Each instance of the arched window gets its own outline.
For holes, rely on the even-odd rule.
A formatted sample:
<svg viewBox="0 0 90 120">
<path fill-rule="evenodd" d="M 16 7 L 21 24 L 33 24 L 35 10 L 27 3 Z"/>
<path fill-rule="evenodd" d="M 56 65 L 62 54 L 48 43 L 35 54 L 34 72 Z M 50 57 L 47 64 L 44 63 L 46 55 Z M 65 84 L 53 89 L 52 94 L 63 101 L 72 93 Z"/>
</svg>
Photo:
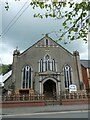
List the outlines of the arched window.
<svg viewBox="0 0 90 120">
<path fill-rule="evenodd" d="M 46 46 L 48 46 L 48 39 L 46 39 Z"/>
<path fill-rule="evenodd" d="M 27 65 L 28 66 L 25 66 L 22 70 L 22 77 L 21 88 L 31 88 L 32 76 L 32 71 L 31 67 Z"/>
<path fill-rule="evenodd" d="M 50 65 L 50 60 L 48 60 L 48 70 L 51 70 Z"/>
<path fill-rule="evenodd" d="M 45 57 L 45 71 L 50 70 L 50 57 L 51 56 L 47 55 Z"/>
<path fill-rule="evenodd" d="M 72 84 L 72 78 L 71 71 L 71 67 L 67 65 L 64 67 L 64 74 L 65 84 L 65 88 L 67 88 L 68 89 L 70 84 Z"/>
<path fill-rule="evenodd" d="M 52 63 L 52 71 L 55 71 L 56 67 L 55 69 L 55 60 L 53 58 Z"/>
<path fill-rule="evenodd" d="M 41 58 L 40 63 L 40 72 L 43 72 L 43 60 Z"/>
<path fill-rule="evenodd" d="M 44 56 L 44 59 L 41 59 L 39 62 L 39 72 L 48 71 L 48 70 L 51 71 L 56 71 L 56 63 L 54 59 L 51 59 L 51 58 L 48 54 Z"/>
</svg>

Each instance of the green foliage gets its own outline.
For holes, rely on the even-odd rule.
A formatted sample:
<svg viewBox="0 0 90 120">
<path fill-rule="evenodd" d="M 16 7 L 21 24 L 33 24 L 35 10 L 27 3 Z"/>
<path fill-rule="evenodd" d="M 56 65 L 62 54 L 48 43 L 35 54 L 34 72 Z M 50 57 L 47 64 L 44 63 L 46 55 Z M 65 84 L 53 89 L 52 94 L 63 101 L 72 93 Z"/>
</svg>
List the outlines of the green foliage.
<svg viewBox="0 0 90 120">
<path fill-rule="evenodd" d="M 12 65 L 10 64 L 8 65 L 4 65 L 0 66 L 0 74 L 4 74 L 3 75 L 10 71 L 12 69 Z"/>
<path fill-rule="evenodd" d="M 8 2 L 6 2 L 5 8 L 8 12 L 9 7 Z"/>
<path fill-rule="evenodd" d="M 63 19 L 62 27 L 63 25 L 64 29 L 58 31 L 62 31 L 60 32 L 57 31 L 59 38 L 58 40 L 62 40 L 63 37 L 66 33 L 67 35 L 67 37 L 70 41 L 69 42 L 74 40 L 82 38 L 83 40 L 87 41 L 87 34 L 88 26 L 90 23 L 90 19 L 89 21 L 90 14 L 89 16 L 88 11 L 90 11 L 90 4 L 87 0 L 83 0 L 85 1 L 75 3 L 75 1 L 66 2 L 68 1 L 66 0 L 64 0 L 60 2 L 60 0 L 58 3 L 58 0 L 53 0 L 53 2 L 52 3 L 48 2 L 47 2 L 48 0 L 46 2 L 41 2 L 38 0 L 34 0 L 34 2 L 31 2 L 31 6 L 34 8 L 39 7 L 42 9 L 45 8 L 46 10 L 45 14 L 44 15 L 40 14 L 40 13 L 36 15 L 35 13 L 34 17 L 45 18 L 43 17 L 47 18 L 50 17 L 56 19 Z M 68 5 L 70 9 L 68 10 L 63 11 L 62 9 L 68 8 L 67 7 Z M 65 44 L 67 43 L 66 41 Z"/>
<path fill-rule="evenodd" d="M 0 65 L 0 75 L 2 72 L 2 67 Z"/>
</svg>

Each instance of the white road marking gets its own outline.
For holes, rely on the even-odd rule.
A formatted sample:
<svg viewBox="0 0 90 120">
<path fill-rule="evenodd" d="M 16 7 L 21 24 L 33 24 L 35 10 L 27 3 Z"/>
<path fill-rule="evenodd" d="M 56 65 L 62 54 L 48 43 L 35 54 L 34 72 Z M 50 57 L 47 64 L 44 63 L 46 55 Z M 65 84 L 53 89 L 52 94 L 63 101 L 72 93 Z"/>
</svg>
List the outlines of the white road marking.
<svg viewBox="0 0 90 120">
<path fill-rule="evenodd" d="M 25 116 L 38 115 L 45 115 L 45 114 L 49 115 L 52 114 L 50 115 L 55 114 L 59 114 L 72 113 L 83 112 L 87 112 L 87 114 L 90 110 L 79 110 L 75 111 L 69 111 L 57 112 L 49 112 L 37 113 L 28 113 L 24 114 L 24 113 L 19 114 L 7 115 L 1 115 L 4 117 L 8 117 L 21 116 Z"/>
</svg>

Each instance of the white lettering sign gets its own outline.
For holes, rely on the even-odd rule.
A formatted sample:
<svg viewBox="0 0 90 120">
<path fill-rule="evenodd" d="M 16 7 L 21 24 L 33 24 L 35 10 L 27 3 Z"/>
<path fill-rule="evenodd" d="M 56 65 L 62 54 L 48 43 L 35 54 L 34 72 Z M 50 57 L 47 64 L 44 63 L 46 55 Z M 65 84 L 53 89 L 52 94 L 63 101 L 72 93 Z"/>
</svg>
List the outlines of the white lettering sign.
<svg viewBox="0 0 90 120">
<path fill-rule="evenodd" d="M 69 92 L 71 93 L 72 92 L 76 92 L 77 90 L 77 86 L 73 84 L 72 84 L 70 85 L 69 86 Z"/>
</svg>

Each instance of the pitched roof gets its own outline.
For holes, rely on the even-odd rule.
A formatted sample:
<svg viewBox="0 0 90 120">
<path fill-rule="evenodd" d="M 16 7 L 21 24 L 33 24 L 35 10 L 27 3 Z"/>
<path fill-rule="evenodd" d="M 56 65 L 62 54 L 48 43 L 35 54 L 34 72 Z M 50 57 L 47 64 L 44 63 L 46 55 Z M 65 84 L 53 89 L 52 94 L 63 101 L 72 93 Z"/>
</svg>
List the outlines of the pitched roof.
<svg viewBox="0 0 90 120">
<path fill-rule="evenodd" d="M 34 44 L 28 48 L 23 52 L 19 55 L 21 55 L 28 51 L 30 49 L 34 46 L 36 45 L 43 40 L 45 39 L 43 38 L 48 38 L 52 41 L 57 45 L 72 55 L 72 53 L 62 46 L 58 43 L 53 40 L 52 38 L 47 35 L 44 36 L 44 37 L 39 40 Z"/>
<path fill-rule="evenodd" d="M 90 60 L 80 60 L 81 65 L 82 65 L 86 68 L 90 68 Z"/>
<path fill-rule="evenodd" d="M 12 72 L 12 70 L 7 73 L 2 77 L 2 81 L 4 82 L 11 76 Z"/>
</svg>

